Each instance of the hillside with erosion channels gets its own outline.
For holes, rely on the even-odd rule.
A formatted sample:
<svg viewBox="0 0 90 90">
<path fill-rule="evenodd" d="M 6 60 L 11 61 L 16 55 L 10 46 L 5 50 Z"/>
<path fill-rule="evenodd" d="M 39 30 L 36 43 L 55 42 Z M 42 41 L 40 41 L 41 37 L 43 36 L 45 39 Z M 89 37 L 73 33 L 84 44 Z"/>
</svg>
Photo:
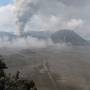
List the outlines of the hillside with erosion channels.
<svg viewBox="0 0 90 90">
<path fill-rule="evenodd" d="M 74 45 L 81 46 L 86 45 L 86 46 L 90 45 L 90 43 L 84 39 L 76 33 L 74 31 L 70 30 L 61 30 L 56 32 L 52 35 L 51 36 L 51 37 L 54 43 L 64 43 Z"/>
</svg>

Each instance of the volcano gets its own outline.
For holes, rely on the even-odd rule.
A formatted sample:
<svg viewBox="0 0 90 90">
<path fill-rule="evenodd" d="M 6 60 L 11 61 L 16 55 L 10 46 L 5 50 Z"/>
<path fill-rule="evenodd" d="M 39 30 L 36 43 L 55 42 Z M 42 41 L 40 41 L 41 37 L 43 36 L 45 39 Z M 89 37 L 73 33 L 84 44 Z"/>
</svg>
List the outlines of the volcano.
<svg viewBox="0 0 90 90">
<path fill-rule="evenodd" d="M 83 45 L 90 45 L 90 43 L 79 35 L 75 32 L 71 30 L 59 30 L 61 31 L 57 31 L 51 35 L 51 38 L 54 43 L 64 43 L 74 45 L 80 45 L 78 46 Z"/>
</svg>

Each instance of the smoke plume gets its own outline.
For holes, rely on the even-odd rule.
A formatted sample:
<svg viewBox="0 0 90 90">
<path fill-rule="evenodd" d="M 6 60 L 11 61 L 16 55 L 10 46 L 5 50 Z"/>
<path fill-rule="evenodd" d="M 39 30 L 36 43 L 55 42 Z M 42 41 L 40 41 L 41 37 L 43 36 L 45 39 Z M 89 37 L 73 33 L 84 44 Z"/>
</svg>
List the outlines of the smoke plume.
<svg viewBox="0 0 90 90">
<path fill-rule="evenodd" d="M 78 19 L 76 14 L 74 15 L 72 15 L 72 13 L 74 11 L 75 11 L 76 13 L 77 9 L 73 10 L 73 11 L 72 10 L 72 8 L 68 7 L 62 3 L 62 0 L 17 0 L 16 3 L 16 13 L 17 21 L 16 19 L 17 26 L 17 30 L 20 32 L 18 33 L 22 35 L 24 31 L 24 29 L 31 30 L 50 30 L 54 31 L 62 29 L 76 29 L 78 28 L 76 27 L 81 28 L 81 26 L 83 22 L 83 20 L 79 17 Z M 72 21 L 71 22 L 71 23 L 68 22 Z"/>
<path fill-rule="evenodd" d="M 16 3 L 16 19 L 17 29 L 20 35 L 22 35 L 25 27 L 27 23 L 31 18 L 36 11 L 37 13 L 37 11 L 39 7 L 37 4 L 38 0 L 26 0 L 28 1 L 24 0 L 17 0 Z"/>
</svg>

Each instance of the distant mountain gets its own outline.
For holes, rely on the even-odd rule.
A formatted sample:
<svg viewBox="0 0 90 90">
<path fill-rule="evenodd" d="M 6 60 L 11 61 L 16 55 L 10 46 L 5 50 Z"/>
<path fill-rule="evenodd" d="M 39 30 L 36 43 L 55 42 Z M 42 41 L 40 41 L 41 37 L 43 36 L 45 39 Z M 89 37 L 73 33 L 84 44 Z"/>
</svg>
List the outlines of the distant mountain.
<svg viewBox="0 0 90 90">
<path fill-rule="evenodd" d="M 46 40 L 49 38 L 51 33 L 46 31 L 31 31 L 29 32 L 24 32 L 24 33 L 21 37 L 27 38 L 30 37 L 41 39 Z M 15 34 L 11 32 L 6 32 L 2 31 L 1 33 L 0 31 L 0 40 L 4 41 L 2 40 L 6 41 L 10 41 L 10 42 L 18 38 L 19 37 Z"/>
<path fill-rule="evenodd" d="M 84 39 L 76 33 L 74 31 L 68 30 L 59 30 L 61 31 L 56 31 L 55 33 L 51 35 L 51 38 L 54 43 L 65 43 L 73 45 L 90 45 L 89 42 Z"/>
<path fill-rule="evenodd" d="M 61 31 L 57 31 L 52 34 L 51 32 L 45 31 L 34 31 L 26 32 L 21 36 L 25 38 L 31 37 L 40 39 L 44 40 L 48 40 L 48 38 L 51 38 L 54 43 L 65 43 L 73 45 L 90 45 L 90 42 L 87 41 L 80 36 L 78 34 L 71 30 L 59 30 Z M 0 31 L 0 40 L 4 41 L 8 41 L 11 42 L 18 38 L 19 37 L 15 34 L 11 32 L 6 32 L 2 31 L 1 33 Z"/>
<path fill-rule="evenodd" d="M 12 40 L 17 38 L 17 37 L 14 33 L 10 32 L 6 32 L 2 31 L 1 33 L 0 31 L 0 39 L 3 40 L 12 41 Z"/>
<path fill-rule="evenodd" d="M 30 37 L 30 36 L 35 38 L 47 40 L 50 36 L 51 34 L 51 32 L 43 31 L 29 31 L 31 32 L 26 32 L 24 33 L 24 37 Z"/>
</svg>

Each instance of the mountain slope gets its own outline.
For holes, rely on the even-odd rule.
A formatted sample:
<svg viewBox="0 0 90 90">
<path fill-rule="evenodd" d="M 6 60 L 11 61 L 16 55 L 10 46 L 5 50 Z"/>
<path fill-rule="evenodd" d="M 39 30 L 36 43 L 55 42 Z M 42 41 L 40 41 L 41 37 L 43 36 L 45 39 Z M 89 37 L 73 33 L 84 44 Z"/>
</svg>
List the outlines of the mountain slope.
<svg viewBox="0 0 90 90">
<path fill-rule="evenodd" d="M 59 31 L 58 31 L 53 34 L 52 33 L 51 39 L 52 39 L 54 43 L 65 43 L 75 45 L 89 45 L 89 42 L 84 39 L 76 33 L 74 31 L 68 30 L 61 30 Z"/>
<path fill-rule="evenodd" d="M 33 37 L 34 38 L 46 40 L 50 37 L 50 32 L 42 31 L 31 31 L 29 32 L 23 32 L 25 33 L 21 36 L 24 38 Z M 0 40 L 4 41 L 2 40 L 11 41 L 12 41 L 18 38 L 19 37 L 15 34 L 11 32 L 7 32 L 1 31 L 0 34 Z"/>
</svg>

